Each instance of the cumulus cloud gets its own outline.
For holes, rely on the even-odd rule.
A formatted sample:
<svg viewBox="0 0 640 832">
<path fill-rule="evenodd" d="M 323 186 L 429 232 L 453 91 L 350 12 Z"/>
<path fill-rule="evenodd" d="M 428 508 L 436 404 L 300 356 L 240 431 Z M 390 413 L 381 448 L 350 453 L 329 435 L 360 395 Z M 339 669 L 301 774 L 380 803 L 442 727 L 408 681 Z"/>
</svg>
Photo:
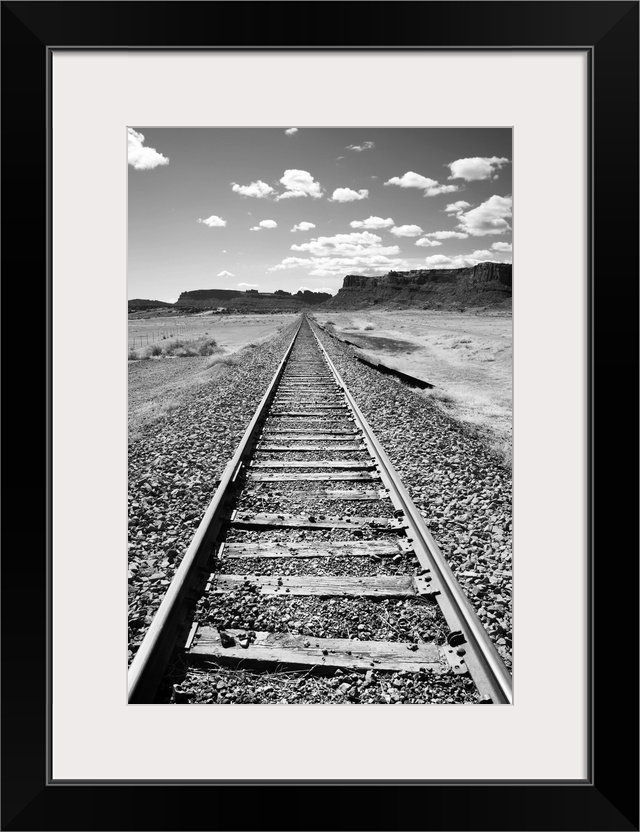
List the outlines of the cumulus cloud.
<svg viewBox="0 0 640 832">
<path fill-rule="evenodd" d="M 415 245 L 422 247 L 434 247 L 442 245 L 441 241 L 428 239 L 427 236 L 416 241 Z"/>
<path fill-rule="evenodd" d="M 394 220 L 391 218 L 384 219 L 376 216 L 371 216 L 363 221 L 354 221 L 350 222 L 350 228 L 361 228 L 371 230 L 386 228 L 394 225 Z"/>
<path fill-rule="evenodd" d="M 311 222 L 303 221 L 293 226 L 291 230 L 292 232 L 299 231 L 306 231 L 312 229 L 317 226 Z"/>
<path fill-rule="evenodd" d="M 247 185 L 240 185 L 236 183 L 232 183 L 232 191 L 248 197 L 265 198 L 274 193 L 274 189 L 269 185 L 261 180 L 258 180 Z"/>
<path fill-rule="evenodd" d="M 437 240 L 455 239 L 467 239 L 469 235 L 465 233 L 454 231 L 438 231 L 436 232 L 429 232 L 425 234 L 425 237 L 433 238 Z"/>
<path fill-rule="evenodd" d="M 448 180 L 461 179 L 468 181 L 473 181 L 489 179 L 494 177 L 494 172 L 501 169 L 509 160 L 503 157 L 470 157 L 456 160 L 448 165 L 451 171 L 451 175 Z"/>
<path fill-rule="evenodd" d="M 258 225 L 251 228 L 250 230 L 254 231 L 258 231 L 262 229 L 272 229 L 277 228 L 277 223 L 273 220 L 264 220 L 260 221 Z"/>
<path fill-rule="evenodd" d="M 455 185 L 442 185 L 436 180 L 432 179 L 411 171 L 407 171 L 402 177 L 393 177 L 384 183 L 386 185 L 395 185 L 404 188 L 411 188 L 422 189 L 424 197 L 436 196 L 440 194 L 453 192 L 459 190 L 459 186 Z"/>
<path fill-rule="evenodd" d="M 128 163 L 138 170 L 147 170 L 156 168 L 156 167 L 169 164 L 169 158 L 160 153 L 153 148 L 143 146 L 145 136 L 132 128 L 128 128 Z"/>
<path fill-rule="evenodd" d="M 237 284 L 237 288 L 244 289 L 255 289 L 259 288 L 259 284 L 257 284 L 243 283 L 245 282 Z"/>
<path fill-rule="evenodd" d="M 234 277 L 236 276 L 232 273 L 226 270 L 222 270 L 221 272 L 217 274 L 217 277 L 221 277 L 225 278 L 230 277 Z"/>
<path fill-rule="evenodd" d="M 198 218 L 197 222 L 206 225 L 209 227 L 223 227 L 227 225 L 227 221 L 215 215 L 213 215 L 205 219 Z"/>
<path fill-rule="evenodd" d="M 290 127 L 292 128 L 289 128 L 284 131 L 286 135 L 293 135 L 298 132 L 298 128 L 294 127 Z"/>
<path fill-rule="evenodd" d="M 365 230 L 364 232 L 353 232 L 346 234 L 338 234 L 331 237 L 321 236 L 308 242 L 291 245 L 291 251 L 306 251 L 316 256 L 331 255 L 349 255 L 370 252 L 386 254 L 399 254 L 398 246 L 381 246 L 382 238 Z"/>
<path fill-rule="evenodd" d="M 503 261 L 495 261 L 490 251 L 486 250 L 477 250 L 468 255 L 459 255 L 452 257 L 438 254 L 426 257 L 425 262 L 428 268 L 464 268 L 474 266 L 481 262 L 491 261 L 496 262 L 505 262 Z"/>
<path fill-rule="evenodd" d="M 494 242 L 491 247 L 493 251 L 504 252 L 512 252 L 512 244 L 504 242 Z"/>
<path fill-rule="evenodd" d="M 298 197 L 305 197 L 320 198 L 322 195 L 322 189 L 320 183 L 314 180 L 314 177 L 307 171 L 295 169 L 287 169 L 279 181 L 285 186 L 285 191 L 276 197 L 278 200 L 287 198 Z"/>
<path fill-rule="evenodd" d="M 287 257 L 280 263 L 270 268 L 269 272 L 297 268 L 308 268 L 310 276 L 337 276 L 356 271 L 369 271 L 385 273 L 390 269 L 397 269 L 405 266 L 405 261 L 397 257 L 400 252 L 398 246 L 383 246 L 381 238 L 377 235 L 366 231 L 335 235 L 331 237 L 319 237 L 305 243 L 291 246 L 292 250 L 306 253 L 308 257 Z"/>
<path fill-rule="evenodd" d="M 466 209 L 471 208 L 471 204 L 465 201 L 462 200 L 449 204 L 443 209 L 445 213 L 456 214 L 460 213 Z"/>
<path fill-rule="evenodd" d="M 367 150 L 373 149 L 375 147 L 375 143 L 372 141 L 366 141 L 359 145 L 349 145 L 346 149 L 355 151 L 360 152 Z"/>
<path fill-rule="evenodd" d="M 366 254 L 349 257 L 311 257 L 307 258 L 295 257 L 287 257 L 280 263 L 268 269 L 269 272 L 297 268 L 309 268 L 309 276 L 324 277 L 338 277 L 350 273 L 361 273 L 365 271 L 379 273 L 385 273 L 392 269 L 396 270 L 405 268 L 407 264 L 405 260 L 384 255 Z"/>
<path fill-rule="evenodd" d="M 341 202 L 347 202 L 361 200 L 368 198 L 369 191 L 365 189 L 362 189 L 358 191 L 348 188 L 339 188 L 334 190 L 331 199 L 332 201 Z"/>
<path fill-rule="evenodd" d="M 482 236 L 500 234 L 510 231 L 511 227 L 507 221 L 512 215 L 512 198 L 493 195 L 486 201 L 474 209 L 457 215 L 459 222 L 457 229 L 472 236 Z"/>
<path fill-rule="evenodd" d="M 418 236 L 424 232 L 421 227 L 417 225 L 412 225 L 408 224 L 410 225 L 394 226 L 391 230 L 391 234 L 401 237 L 414 237 Z"/>
</svg>

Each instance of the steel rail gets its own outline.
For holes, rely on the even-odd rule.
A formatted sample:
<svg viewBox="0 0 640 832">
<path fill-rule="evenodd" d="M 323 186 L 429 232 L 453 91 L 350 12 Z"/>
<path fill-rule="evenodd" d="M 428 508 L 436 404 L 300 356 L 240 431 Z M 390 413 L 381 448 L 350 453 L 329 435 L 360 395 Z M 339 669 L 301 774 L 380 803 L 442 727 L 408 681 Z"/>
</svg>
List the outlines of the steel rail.
<svg viewBox="0 0 640 832">
<path fill-rule="evenodd" d="M 227 465 L 215 494 L 205 513 L 129 668 L 128 675 L 128 703 L 149 703 L 153 702 L 170 658 L 184 627 L 187 616 L 195 601 L 192 594 L 200 579 L 206 575 L 205 568 L 223 520 L 226 497 L 240 466 L 252 448 L 255 433 L 276 389 L 304 320 L 302 317 L 295 333 L 233 457 Z"/>
<path fill-rule="evenodd" d="M 455 577 L 427 526 L 424 519 L 403 485 L 391 462 L 346 386 L 312 326 L 312 331 L 329 366 L 344 393 L 346 399 L 363 434 L 364 440 L 377 463 L 382 480 L 389 492 L 394 506 L 404 512 L 408 526 L 407 534 L 422 567 L 433 577 L 430 585 L 439 590 L 435 598 L 452 633 L 461 632 L 464 638 L 464 660 L 481 696 L 495 704 L 511 704 L 513 697 L 511 676 L 477 615 Z"/>
</svg>

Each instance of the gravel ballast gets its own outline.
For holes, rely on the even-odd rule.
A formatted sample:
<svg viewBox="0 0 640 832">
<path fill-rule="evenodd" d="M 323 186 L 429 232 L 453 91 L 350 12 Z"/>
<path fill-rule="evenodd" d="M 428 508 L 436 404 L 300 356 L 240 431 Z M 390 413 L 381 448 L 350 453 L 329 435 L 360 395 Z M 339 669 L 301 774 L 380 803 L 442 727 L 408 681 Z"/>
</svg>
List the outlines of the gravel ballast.
<svg viewBox="0 0 640 832">
<path fill-rule="evenodd" d="M 356 361 L 350 348 L 319 332 L 320 339 L 393 464 L 508 667 L 511 659 L 511 476 L 482 441 L 438 409 L 437 405 L 419 392 Z M 217 487 L 219 481 L 283 355 L 297 324 L 290 324 L 266 343 L 238 354 L 237 362 L 212 373 L 211 379 L 186 390 L 166 415 L 135 433 L 129 448 L 129 659 L 133 657 Z M 220 558 L 215 560 L 212 591 L 197 602 L 196 621 L 208 627 L 291 633 L 314 637 L 444 644 L 448 630 L 438 606 L 422 598 L 386 599 L 364 597 L 274 596 L 261 594 L 251 581 L 223 594 L 215 593 L 215 573 L 252 575 L 372 576 L 413 574 L 420 569 L 414 554 L 404 552 L 393 557 L 330 557 Z M 472 680 L 446 674 L 336 671 L 332 676 L 318 678 L 307 672 L 234 671 L 211 664 L 204 670 L 197 666 L 175 676 L 180 685 L 171 701 L 197 703 L 451 703 L 479 701 Z M 247 481 L 245 470 L 238 479 L 239 499 L 235 506 L 249 522 L 253 513 L 297 515 L 311 522 L 354 518 L 354 528 L 309 529 L 293 528 L 227 528 L 226 543 L 328 544 L 332 542 L 399 541 L 403 534 L 376 526 L 375 519 L 395 516 L 390 499 L 345 500 L 332 498 L 318 491 L 379 491 L 380 481 Z M 352 420 L 328 411 L 325 418 L 268 418 L 261 445 L 315 445 L 316 452 L 256 450 L 253 462 L 282 462 L 284 467 L 248 469 L 258 474 L 317 473 L 324 468 L 291 466 L 292 461 L 372 462 L 367 450 L 339 450 L 329 441 L 281 439 L 276 431 L 296 429 L 312 431 L 356 430 Z M 356 517 L 373 518 L 367 526 L 357 527 Z"/>
<path fill-rule="evenodd" d="M 512 636 L 512 552 L 512 475 L 472 431 L 450 418 L 420 392 L 391 377 L 385 376 L 355 360 L 351 349 L 314 327 L 333 362 L 393 464 L 492 639 L 498 651 L 510 667 Z"/>
<path fill-rule="evenodd" d="M 291 340 L 296 324 L 289 324 L 270 340 L 255 347 L 246 349 L 234 356 L 234 363 L 222 368 L 215 367 L 207 380 L 206 358 L 167 358 L 167 372 L 174 377 L 180 362 L 201 363 L 205 381 L 195 389 L 188 390 L 167 416 L 146 425 L 129 445 L 129 660 L 133 657 L 215 491 L 225 467 L 235 451 Z M 144 384 L 142 364 L 151 366 L 155 376 L 161 371 L 159 362 L 136 362 L 135 375 L 140 384 Z"/>
<path fill-rule="evenodd" d="M 176 703 L 209 704 L 326 704 L 475 704 L 479 698 L 472 681 L 466 677 L 440 677 L 428 672 L 411 673 L 403 672 L 394 673 L 374 670 L 347 672 L 338 669 L 331 677 L 313 675 L 308 672 L 268 672 L 260 673 L 243 670 L 230 670 L 208 663 L 205 668 L 190 668 L 174 694 Z"/>
</svg>

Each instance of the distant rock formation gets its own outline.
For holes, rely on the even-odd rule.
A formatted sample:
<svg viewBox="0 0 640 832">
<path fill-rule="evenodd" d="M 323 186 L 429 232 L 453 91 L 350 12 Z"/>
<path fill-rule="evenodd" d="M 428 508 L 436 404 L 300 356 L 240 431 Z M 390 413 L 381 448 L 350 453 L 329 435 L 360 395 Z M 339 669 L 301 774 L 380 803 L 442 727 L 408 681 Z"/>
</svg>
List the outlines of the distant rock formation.
<svg viewBox="0 0 640 832">
<path fill-rule="evenodd" d="M 512 291 L 512 265 L 498 262 L 484 262 L 468 268 L 401 271 L 392 271 L 383 276 L 346 275 L 342 287 L 336 295 L 323 303 L 323 308 L 342 309 L 357 309 L 380 305 L 390 308 L 414 307 L 428 309 L 450 309 L 462 307 L 497 306 L 502 308 L 510 306 Z"/>
<path fill-rule="evenodd" d="M 128 302 L 128 312 L 139 312 L 153 309 L 172 308 L 174 304 L 162 301 L 143 299 L 130 299 Z"/>
<path fill-rule="evenodd" d="M 238 290 L 216 289 L 183 291 L 174 307 L 186 312 L 222 308 L 236 311 L 253 312 L 299 311 L 311 305 L 316 305 L 322 303 L 331 297 L 330 293 L 314 292 L 308 290 L 300 291 L 294 294 L 280 290 L 270 293 L 253 290 L 242 291 Z"/>
</svg>

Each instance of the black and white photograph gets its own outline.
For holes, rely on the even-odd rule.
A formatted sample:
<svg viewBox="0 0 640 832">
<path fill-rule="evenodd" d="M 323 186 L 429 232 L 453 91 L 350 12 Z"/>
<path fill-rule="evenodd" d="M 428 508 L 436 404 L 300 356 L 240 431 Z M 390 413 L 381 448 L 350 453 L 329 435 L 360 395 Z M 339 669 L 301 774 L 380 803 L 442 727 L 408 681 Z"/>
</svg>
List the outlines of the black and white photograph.
<svg viewBox="0 0 640 832">
<path fill-rule="evenodd" d="M 510 126 L 408 128 L 164 127 L 141 124 L 128 127 L 128 555 L 128 702 L 132 704 L 336 704 L 415 705 L 512 704 L 512 373 L 512 318 L 513 146 Z"/>
</svg>

